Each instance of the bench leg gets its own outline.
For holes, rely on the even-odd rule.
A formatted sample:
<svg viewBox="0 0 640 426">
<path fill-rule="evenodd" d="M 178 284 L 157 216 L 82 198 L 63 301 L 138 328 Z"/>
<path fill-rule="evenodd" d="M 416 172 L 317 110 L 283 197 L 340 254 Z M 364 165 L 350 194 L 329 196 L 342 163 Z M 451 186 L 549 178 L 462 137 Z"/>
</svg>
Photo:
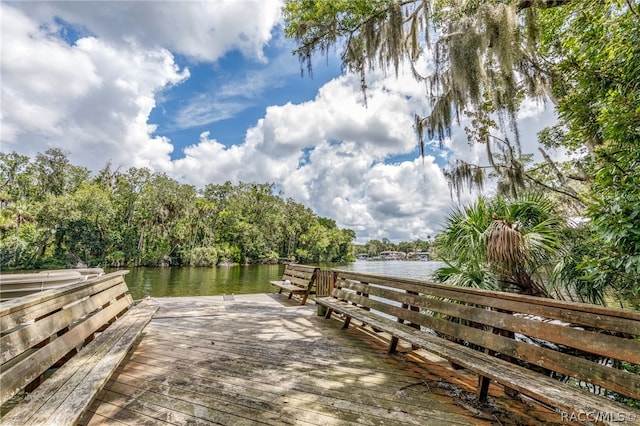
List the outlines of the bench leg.
<svg viewBox="0 0 640 426">
<path fill-rule="evenodd" d="M 343 329 L 347 329 L 349 326 L 351 319 L 351 317 L 347 316 L 345 319 L 344 323 L 342 327 Z"/>
<path fill-rule="evenodd" d="M 283 288 L 279 288 L 279 290 L 278 294 L 281 294 L 283 290 Z"/>
<path fill-rule="evenodd" d="M 333 312 L 333 309 L 329 308 L 328 308 L 325 314 L 324 318 L 326 319 L 330 319 Z"/>
<path fill-rule="evenodd" d="M 396 353 L 397 351 L 397 345 L 399 340 L 397 337 L 393 336 L 392 335 L 391 340 L 389 345 L 388 352 L 389 354 Z"/>
<path fill-rule="evenodd" d="M 301 305 L 305 305 L 306 301 L 308 297 L 308 293 L 306 293 L 302 296 Z"/>
<path fill-rule="evenodd" d="M 477 400 L 481 402 L 486 400 L 488 395 L 488 389 L 490 381 L 490 379 L 486 377 L 482 376 L 478 376 L 478 383 L 477 392 L 476 394 Z"/>
</svg>

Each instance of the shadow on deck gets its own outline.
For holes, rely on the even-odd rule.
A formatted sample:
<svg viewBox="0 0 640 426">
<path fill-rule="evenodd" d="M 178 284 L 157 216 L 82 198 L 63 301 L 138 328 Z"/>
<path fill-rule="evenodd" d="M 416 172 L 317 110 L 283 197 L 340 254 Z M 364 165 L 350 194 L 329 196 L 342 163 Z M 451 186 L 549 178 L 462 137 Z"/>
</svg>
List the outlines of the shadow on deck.
<svg viewBox="0 0 640 426">
<path fill-rule="evenodd" d="M 502 386 L 491 385 L 489 402 L 479 406 L 472 400 L 477 378 L 474 374 L 450 368 L 446 361 L 407 347 L 401 348 L 401 354 L 386 355 L 386 339 L 364 326 L 342 330 L 340 322 L 318 317 L 313 302 L 301 307 L 298 302 L 275 294 L 235 295 L 234 300 L 224 300 L 222 296 L 208 297 L 161 298 L 151 301 L 161 306 L 139 341 L 99 395 L 81 424 L 215 424 L 238 425 L 273 424 L 310 424 L 317 425 L 348 424 L 398 425 L 487 424 L 560 424 L 561 416 L 535 404 L 505 396 Z"/>
</svg>

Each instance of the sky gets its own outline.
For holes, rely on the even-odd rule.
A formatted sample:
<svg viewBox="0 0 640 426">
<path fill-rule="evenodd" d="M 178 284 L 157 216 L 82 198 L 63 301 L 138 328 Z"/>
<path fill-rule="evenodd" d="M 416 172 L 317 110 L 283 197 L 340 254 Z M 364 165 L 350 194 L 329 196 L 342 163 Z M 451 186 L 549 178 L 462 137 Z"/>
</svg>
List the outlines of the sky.
<svg viewBox="0 0 640 426">
<path fill-rule="evenodd" d="M 241 182 L 272 183 L 284 195 L 312 209 L 319 216 L 334 219 L 339 227 L 353 229 L 360 244 L 370 240 L 410 241 L 435 236 L 451 209 L 478 196 L 464 193 L 460 200 L 452 198 L 441 168 L 454 158 L 486 163 L 484 148 L 468 144 L 462 122 L 443 146 L 428 140 L 426 155 L 421 157 L 412 117 L 429 111 L 424 86 L 414 81 L 409 72 L 387 75 L 377 70 L 368 74 L 367 105 L 360 89 L 360 77 L 343 72 L 339 59 L 340 48 L 314 59 L 312 76 L 302 72 L 297 56 L 292 54 L 296 42 L 284 37 L 281 0 L 214 0 L 206 1 L 0 1 L 0 85 L 0 151 L 33 156 L 55 147 L 67 153 L 71 162 L 97 172 L 110 161 L 112 168 L 146 167 L 201 189 L 208 183 Z M 527 100 L 517 118 L 524 150 L 536 154 L 536 133 L 556 120 L 552 107 Z M 429 57 L 425 54 L 423 71 L 429 70 Z"/>
</svg>

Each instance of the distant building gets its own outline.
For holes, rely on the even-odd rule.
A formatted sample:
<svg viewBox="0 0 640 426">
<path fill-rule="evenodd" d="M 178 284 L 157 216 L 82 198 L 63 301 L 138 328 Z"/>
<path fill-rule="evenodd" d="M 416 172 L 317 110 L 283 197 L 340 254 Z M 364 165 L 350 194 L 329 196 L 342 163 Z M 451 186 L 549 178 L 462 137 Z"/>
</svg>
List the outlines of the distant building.
<svg viewBox="0 0 640 426">
<path fill-rule="evenodd" d="M 380 252 L 380 258 L 383 260 L 405 260 L 406 256 L 406 253 L 397 251 L 384 251 Z"/>
<path fill-rule="evenodd" d="M 428 252 L 411 252 L 407 253 L 407 260 L 411 260 L 426 261 L 430 260 L 430 253 Z"/>
</svg>

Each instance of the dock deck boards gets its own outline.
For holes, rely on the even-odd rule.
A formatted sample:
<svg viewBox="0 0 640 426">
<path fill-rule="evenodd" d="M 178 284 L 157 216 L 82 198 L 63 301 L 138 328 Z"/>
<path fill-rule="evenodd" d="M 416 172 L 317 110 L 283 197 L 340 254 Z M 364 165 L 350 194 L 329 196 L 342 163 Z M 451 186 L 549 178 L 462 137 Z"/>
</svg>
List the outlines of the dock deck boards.
<svg viewBox="0 0 640 426">
<path fill-rule="evenodd" d="M 160 308 L 144 331 L 140 340 L 117 370 L 91 407 L 81 424 L 99 424 L 254 425 L 258 424 L 335 425 L 357 424 L 378 425 L 424 425 L 533 424 L 561 422 L 561 416 L 531 403 L 505 398 L 501 388 L 493 385 L 489 393 L 494 396 L 486 406 L 477 407 L 471 400 L 476 379 L 474 375 L 452 369 L 442 360 L 410 351 L 400 355 L 386 355 L 384 341 L 374 333 L 357 328 L 342 330 L 338 321 L 328 321 L 317 315 L 315 304 L 300 306 L 298 302 L 273 294 L 235 296 L 231 301 L 219 296 L 154 299 Z"/>
</svg>

